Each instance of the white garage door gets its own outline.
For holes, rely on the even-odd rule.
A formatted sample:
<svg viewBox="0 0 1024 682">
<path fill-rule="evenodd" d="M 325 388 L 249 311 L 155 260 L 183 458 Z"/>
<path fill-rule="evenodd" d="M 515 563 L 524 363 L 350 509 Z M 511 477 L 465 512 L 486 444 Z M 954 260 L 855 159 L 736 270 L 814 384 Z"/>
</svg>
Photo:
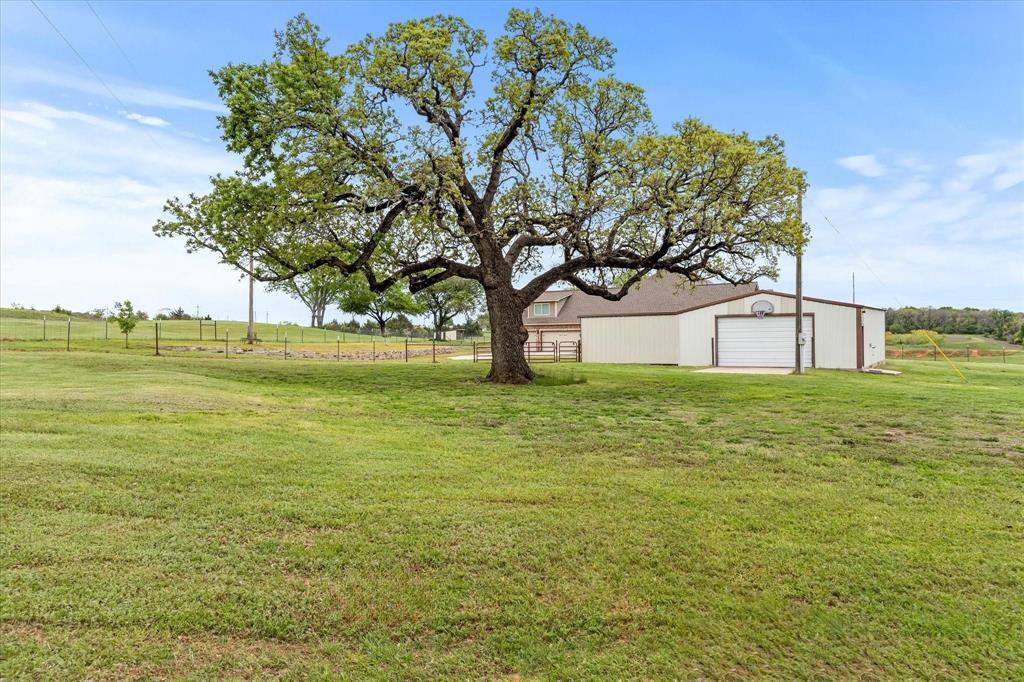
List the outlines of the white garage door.
<svg viewBox="0 0 1024 682">
<path fill-rule="evenodd" d="M 756 367 L 793 367 L 795 363 L 795 316 L 767 316 L 762 319 L 754 317 L 724 317 L 718 319 L 717 351 L 719 366 Z M 803 330 L 807 338 L 803 353 L 805 367 L 812 367 L 812 317 L 804 315 Z"/>
<path fill-rule="evenodd" d="M 578 342 L 580 339 L 580 333 L 572 331 L 543 331 L 541 335 L 537 337 L 531 336 L 530 341 L 536 341 L 541 340 L 546 343 L 551 342 L 561 342 L 565 341 Z"/>
</svg>

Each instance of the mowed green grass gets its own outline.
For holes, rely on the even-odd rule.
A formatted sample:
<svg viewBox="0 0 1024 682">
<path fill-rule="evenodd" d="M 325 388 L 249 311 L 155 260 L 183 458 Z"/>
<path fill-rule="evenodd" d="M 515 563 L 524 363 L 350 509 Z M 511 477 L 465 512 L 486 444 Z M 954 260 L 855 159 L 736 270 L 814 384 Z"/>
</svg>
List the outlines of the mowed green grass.
<svg viewBox="0 0 1024 682">
<path fill-rule="evenodd" d="M 966 385 L 945 364 L 926 361 L 894 363 L 902 377 L 819 371 L 804 377 L 695 374 L 680 368 L 545 365 L 546 385 L 507 387 L 476 383 L 482 364 L 416 365 L 11 351 L 2 353 L 2 587 L 0 601 L 0 678 L 34 678 L 585 678 L 966 678 L 1021 679 L 1024 664 L 1024 366 L 965 364 Z M 573 373 L 587 382 L 560 384 Z"/>
</svg>

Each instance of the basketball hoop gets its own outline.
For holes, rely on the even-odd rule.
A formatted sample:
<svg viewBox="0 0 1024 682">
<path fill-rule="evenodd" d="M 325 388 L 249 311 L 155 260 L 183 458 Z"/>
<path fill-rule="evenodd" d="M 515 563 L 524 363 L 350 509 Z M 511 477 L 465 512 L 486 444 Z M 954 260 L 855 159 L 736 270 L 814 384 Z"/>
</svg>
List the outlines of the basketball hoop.
<svg viewBox="0 0 1024 682">
<path fill-rule="evenodd" d="M 751 313 L 758 319 L 763 319 L 765 316 L 774 312 L 774 306 L 770 301 L 762 299 L 754 302 L 751 306 Z"/>
</svg>

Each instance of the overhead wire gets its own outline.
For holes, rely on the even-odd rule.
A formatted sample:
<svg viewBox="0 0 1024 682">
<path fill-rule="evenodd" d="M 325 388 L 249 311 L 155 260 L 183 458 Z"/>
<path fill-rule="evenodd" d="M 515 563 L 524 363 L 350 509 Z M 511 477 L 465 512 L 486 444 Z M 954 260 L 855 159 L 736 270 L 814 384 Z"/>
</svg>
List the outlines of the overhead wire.
<svg viewBox="0 0 1024 682">
<path fill-rule="evenodd" d="M 61 39 L 76 56 L 110 96 L 120 105 L 125 114 L 131 114 L 130 109 L 91 65 L 35 0 L 29 0 L 39 13 Z M 132 119 L 137 123 L 148 138 L 159 150 L 164 151 L 162 146 L 153 136 L 144 124 L 136 119 Z"/>
</svg>

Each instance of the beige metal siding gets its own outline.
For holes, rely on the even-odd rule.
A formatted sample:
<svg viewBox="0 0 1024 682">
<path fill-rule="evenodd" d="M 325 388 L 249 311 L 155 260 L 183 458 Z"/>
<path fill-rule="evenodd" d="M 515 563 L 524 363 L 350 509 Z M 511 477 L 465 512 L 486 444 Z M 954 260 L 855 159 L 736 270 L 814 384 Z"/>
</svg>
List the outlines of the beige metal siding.
<svg viewBox="0 0 1024 682">
<path fill-rule="evenodd" d="M 776 313 L 795 314 L 795 299 L 762 292 L 755 292 L 746 297 L 709 306 L 674 316 L 634 316 L 583 318 L 583 360 L 592 362 L 625 363 L 674 364 L 689 366 L 704 366 L 713 364 L 712 340 L 715 335 L 715 317 L 723 315 L 747 315 L 754 300 L 768 300 L 774 305 Z M 816 368 L 856 369 L 857 364 L 857 344 L 856 309 L 850 306 L 804 300 L 804 313 L 814 315 L 814 355 Z M 884 311 L 864 309 L 865 337 L 865 365 L 876 364 L 884 359 Z"/>
<path fill-rule="evenodd" d="M 867 368 L 884 362 L 885 358 L 885 310 L 864 309 L 862 320 L 864 328 L 864 363 Z"/>
<path fill-rule="evenodd" d="M 727 315 L 750 314 L 750 305 L 757 300 L 768 300 L 774 305 L 777 312 L 793 312 L 781 310 L 785 298 L 774 295 L 755 292 L 750 296 L 709 306 L 678 315 L 678 325 L 680 337 L 680 345 L 679 364 L 687 366 L 705 366 L 714 364 L 714 357 L 712 351 L 712 339 L 715 335 L 715 316 Z"/>
<path fill-rule="evenodd" d="M 700 366 L 713 364 L 710 339 L 715 335 L 714 319 L 718 315 L 731 315 L 750 314 L 750 307 L 755 300 L 767 300 L 773 304 L 776 313 L 795 314 L 795 299 L 755 291 L 749 296 L 681 314 L 678 323 L 680 338 L 680 365 Z M 805 314 L 814 313 L 814 345 L 815 367 L 856 369 L 856 309 L 852 307 L 809 301 L 805 299 L 803 309 Z"/>
<path fill-rule="evenodd" d="M 582 318 L 582 354 L 584 362 L 655 364 L 678 364 L 679 342 L 677 316 L 669 315 L 654 316 L 639 316 Z"/>
<path fill-rule="evenodd" d="M 857 343 L 856 308 L 813 302 L 804 300 L 804 313 L 814 313 L 814 324 L 816 337 L 815 354 L 815 368 L 838 368 L 855 369 L 857 365 Z M 789 304 L 795 311 L 795 300 L 788 299 Z"/>
</svg>

